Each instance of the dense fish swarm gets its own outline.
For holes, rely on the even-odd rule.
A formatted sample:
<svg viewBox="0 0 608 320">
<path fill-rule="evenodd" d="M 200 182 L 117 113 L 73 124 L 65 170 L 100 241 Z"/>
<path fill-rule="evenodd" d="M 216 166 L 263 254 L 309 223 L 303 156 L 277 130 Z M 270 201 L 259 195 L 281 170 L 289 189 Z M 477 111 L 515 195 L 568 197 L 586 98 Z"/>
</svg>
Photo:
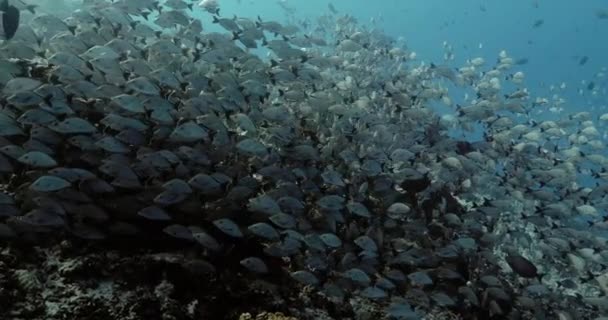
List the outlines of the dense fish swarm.
<svg viewBox="0 0 608 320">
<path fill-rule="evenodd" d="M 440 319 L 590 319 L 608 314 L 608 252 L 605 239 L 592 232 L 606 228 L 608 160 L 599 151 L 605 147 L 589 113 L 579 113 L 558 121 L 532 122 L 530 113 L 548 103 L 523 88 L 524 74 L 510 69 L 522 63 L 501 52 L 496 66 L 485 68 L 486 60 L 476 57 L 460 68 L 414 62 L 415 54 L 380 32 L 363 27 L 349 15 L 339 15 L 334 6 L 313 25 L 296 26 L 258 19 L 220 17 L 218 1 L 86 1 L 68 17 L 25 12 L 16 38 L 0 45 L 0 238 L 3 244 L 0 281 L 3 317 L 56 319 L 66 307 L 49 300 L 44 307 L 25 307 L 19 297 L 6 291 L 37 292 L 67 276 L 94 273 L 107 279 L 155 279 L 153 295 L 138 294 L 145 281 L 115 304 L 124 312 L 106 317 L 161 319 L 160 313 L 183 319 L 219 318 L 209 305 L 223 306 L 224 317 L 233 319 L 235 311 L 280 311 L 297 318 Z M 476 123 L 484 129 L 484 139 L 473 143 L 448 136 L 448 129 L 468 130 Z M 470 88 L 477 96 L 459 107 L 452 104 L 446 84 Z M 26 244 L 41 249 L 60 242 L 44 262 L 14 251 Z M 79 298 L 108 297 L 116 284 L 101 283 L 101 294 L 80 291 Z M 593 175 L 598 182 L 595 188 L 581 188 L 574 182 L 579 174 Z M 430 107 L 438 101 L 455 108 L 457 116 L 440 116 Z M 209 17 L 226 32 L 208 32 L 199 17 Z M 241 294 L 242 303 L 211 295 L 222 290 Z M 589 226 L 574 227 L 573 217 L 586 215 Z M 149 299 L 157 315 L 136 299 Z M 508 81 L 517 90 L 504 92 Z M 254 50 L 268 50 L 270 59 Z M 566 147 L 554 141 L 568 140 Z"/>
</svg>

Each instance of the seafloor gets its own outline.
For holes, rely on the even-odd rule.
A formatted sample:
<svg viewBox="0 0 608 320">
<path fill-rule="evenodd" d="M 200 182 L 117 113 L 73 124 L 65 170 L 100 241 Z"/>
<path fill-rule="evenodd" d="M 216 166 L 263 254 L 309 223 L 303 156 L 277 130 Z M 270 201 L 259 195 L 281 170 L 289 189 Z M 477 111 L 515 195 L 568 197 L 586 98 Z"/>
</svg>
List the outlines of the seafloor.
<svg viewBox="0 0 608 320">
<path fill-rule="evenodd" d="M 275 279 L 268 281 L 258 276 L 248 277 L 245 273 L 235 276 L 233 268 L 218 268 L 215 274 L 207 273 L 204 264 L 197 264 L 196 260 L 188 259 L 189 252 L 168 245 L 161 249 L 148 247 L 133 243 L 128 247 L 107 243 L 103 245 L 65 240 L 50 241 L 44 246 L 26 244 L 10 244 L 3 246 L 0 252 L 0 305 L 0 319 L 23 320 L 42 319 L 46 320 L 73 319 L 88 320 L 129 319 L 166 320 L 201 319 L 385 319 L 382 306 L 361 298 L 351 297 L 340 303 L 333 302 L 308 287 L 280 286 Z M 421 319 L 482 319 L 474 314 L 464 315 L 443 308 L 424 313 Z M 561 300 L 553 298 L 544 300 L 541 308 L 545 311 L 559 307 Z M 538 313 L 531 309 L 527 312 L 518 314 L 518 319 L 538 319 Z M 582 319 L 594 319 L 593 310 L 581 310 Z"/>
</svg>

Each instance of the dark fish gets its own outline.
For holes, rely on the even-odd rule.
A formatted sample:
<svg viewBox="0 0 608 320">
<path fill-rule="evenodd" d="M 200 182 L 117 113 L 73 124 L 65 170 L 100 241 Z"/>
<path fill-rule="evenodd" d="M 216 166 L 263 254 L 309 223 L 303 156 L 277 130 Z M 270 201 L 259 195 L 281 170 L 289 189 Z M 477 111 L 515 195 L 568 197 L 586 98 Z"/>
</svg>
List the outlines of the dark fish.
<svg viewBox="0 0 608 320">
<path fill-rule="evenodd" d="M 20 14 L 19 10 L 15 7 L 8 4 L 8 0 L 4 0 L 0 5 L 0 39 L 5 40 L 10 40 L 15 34 L 18 28 L 20 19 Z"/>
<path fill-rule="evenodd" d="M 529 59 L 527 58 L 522 58 L 520 59 L 519 59 L 515 61 L 515 65 L 524 65 L 528 63 L 529 61 Z"/>
<path fill-rule="evenodd" d="M 599 19 L 608 19 L 608 10 L 606 9 L 596 10 L 596 17 Z"/>
<path fill-rule="evenodd" d="M 511 254 L 506 257 L 507 264 L 508 263 L 512 270 L 522 277 L 527 278 L 535 278 L 539 277 L 536 267 L 530 261 L 523 257 L 515 254 Z"/>
<path fill-rule="evenodd" d="M 544 20 L 543 19 L 539 19 L 535 21 L 532 27 L 534 28 L 538 28 L 544 24 Z"/>
<path fill-rule="evenodd" d="M 17 1 L 13 1 L 13 2 L 18 10 L 24 10 L 24 9 L 31 13 L 33 15 L 37 14 L 36 13 L 36 8 L 39 6 L 35 4 L 28 4 L 24 2 L 22 1 L 24 0 L 15 0 Z"/>
<path fill-rule="evenodd" d="M 586 64 L 588 60 L 588 56 L 583 56 L 579 61 L 579 65 L 581 66 Z"/>
<path fill-rule="evenodd" d="M 592 81 L 587 85 L 587 89 L 590 91 L 592 91 L 595 87 L 595 83 Z"/>
<path fill-rule="evenodd" d="M 336 14 L 338 13 L 336 9 L 333 5 L 334 4 L 330 3 L 328 5 L 329 10 L 333 13 L 331 14 Z"/>
</svg>

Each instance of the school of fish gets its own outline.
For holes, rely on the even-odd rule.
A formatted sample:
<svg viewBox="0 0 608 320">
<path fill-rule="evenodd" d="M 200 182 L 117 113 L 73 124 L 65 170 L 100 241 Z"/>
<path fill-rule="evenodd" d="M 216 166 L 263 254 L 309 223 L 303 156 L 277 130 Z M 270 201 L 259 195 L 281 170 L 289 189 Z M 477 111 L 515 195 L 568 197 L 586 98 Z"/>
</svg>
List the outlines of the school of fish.
<svg viewBox="0 0 608 320">
<path fill-rule="evenodd" d="M 0 45 L 0 242 L 34 242 L 58 237 L 80 241 L 121 241 L 149 237 L 180 242 L 191 250 L 207 277 L 219 272 L 216 261 L 230 261 L 236 276 L 275 278 L 296 288 L 308 287 L 339 307 L 357 296 L 379 307 L 385 319 L 423 319 L 430 310 L 445 309 L 466 319 L 605 319 L 608 314 L 608 245 L 602 232 L 608 228 L 608 159 L 603 152 L 608 113 L 597 117 L 588 112 L 562 116 L 558 121 L 534 121 L 537 111 L 559 106 L 560 99 L 536 97 L 525 88 L 525 75 L 516 68 L 528 62 L 501 51 L 495 64 L 474 57 L 460 68 L 420 62 L 413 51 L 378 30 L 367 28 L 351 16 L 338 13 L 333 6 L 315 22 L 298 25 L 255 18 L 222 16 L 218 1 L 162 0 L 86 0 L 65 17 L 39 12 L 24 12 L 16 37 Z M 446 84 L 470 88 L 477 94 L 461 106 L 454 103 Z M 449 129 L 469 130 L 475 125 L 484 128 L 481 141 L 460 140 L 448 134 Z M 579 175 L 588 175 L 597 182 L 595 187 L 580 187 L 576 182 Z M 225 31 L 209 32 L 199 17 L 205 15 Z M 430 106 L 438 102 L 454 110 L 454 115 L 440 115 Z M 505 92 L 506 82 L 518 89 Z"/>
</svg>

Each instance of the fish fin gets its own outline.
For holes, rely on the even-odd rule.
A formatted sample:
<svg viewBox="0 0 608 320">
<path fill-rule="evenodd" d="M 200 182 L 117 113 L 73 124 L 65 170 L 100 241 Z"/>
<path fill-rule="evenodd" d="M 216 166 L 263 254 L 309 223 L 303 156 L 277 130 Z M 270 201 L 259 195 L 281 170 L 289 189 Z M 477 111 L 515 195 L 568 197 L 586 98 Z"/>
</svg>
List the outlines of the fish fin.
<svg viewBox="0 0 608 320">
<path fill-rule="evenodd" d="M 32 4 L 29 5 L 26 5 L 26 10 L 35 15 L 36 13 L 35 9 L 39 6 Z"/>
<path fill-rule="evenodd" d="M 538 280 L 539 284 L 542 284 L 542 279 L 544 275 L 545 274 L 538 273 L 536 279 Z"/>
</svg>

